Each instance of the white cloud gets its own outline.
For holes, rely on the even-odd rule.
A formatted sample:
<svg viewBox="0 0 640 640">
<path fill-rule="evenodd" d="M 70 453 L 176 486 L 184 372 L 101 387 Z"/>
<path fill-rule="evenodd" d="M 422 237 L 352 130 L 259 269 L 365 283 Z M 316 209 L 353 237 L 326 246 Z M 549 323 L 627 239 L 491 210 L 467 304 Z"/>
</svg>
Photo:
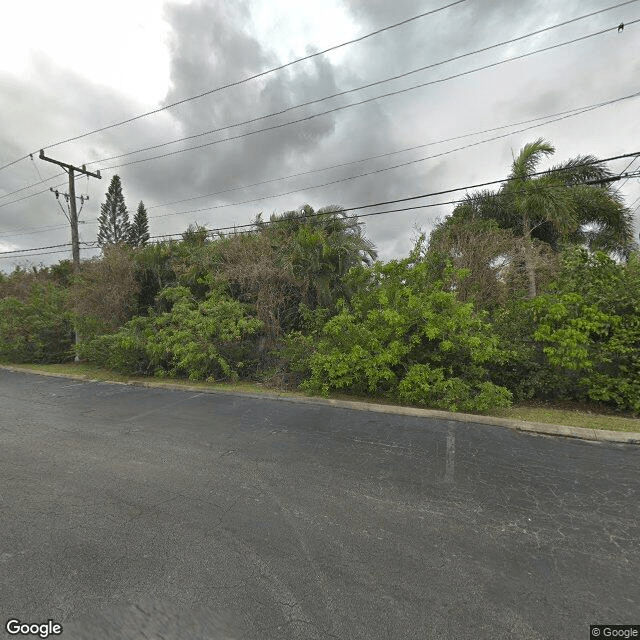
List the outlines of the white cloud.
<svg viewBox="0 0 640 640">
<path fill-rule="evenodd" d="M 0 164 L 44 145 L 201 92 L 354 37 L 426 10 L 423 2 L 375 0 L 320 0 L 301 3 L 293 0 L 161 2 L 120 0 L 101 5 L 71 0 L 65 3 L 23 2 L 12 6 L 12 32 L 0 42 L 0 110 L 4 116 L 0 140 Z M 470 75 L 291 126 L 160 160 L 118 169 L 130 210 L 142 199 L 147 206 L 352 160 L 601 101 L 638 90 L 640 25 L 632 25 L 621 34 L 615 32 Z M 528 3 L 488 0 L 469 2 L 289 69 L 52 150 L 51 155 L 77 164 L 225 125 L 444 59 L 602 8 L 595 0 L 559 4 L 550 0 Z M 541 136 L 556 144 L 555 162 L 580 154 L 611 155 L 637 150 L 640 131 L 637 101 L 615 105 L 440 158 L 314 190 L 313 185 L 460 146 L 460 141 L 285 181 L 241 190 L 179 206 L 149 210 L 152 234 L 181 232 L 192 222 L 220 225 L 248 223 L 256 214 L 295 208 L 306 202 L 317 208 L 326 204 L 358 205 L 498 178 L 506 174 L 512 157 L 524 143 Z M 50 193 L 0 208 L 0 240 L 26 248 L 68 241 L 68 227 Z M 431 79 L 436 79 L 504 58 L 509 51 L 500 49 L 416 74 L 410 78 L 300 110 L 272 120 L 197 139 L 192 144 L 220 138 Z M 429 232 L 435 218 L 450 212 L 451 206 L 366 218 L 367 230 L 384 258 L 408 250 L 416 224 Z M 611 26 L 636 15 L 625 7 L 510 47 L 515 55 Z M 90 241 L 111 174 L 106 171 L 102 180 L 81 181 L 91 198 L 83 213 L 82 237 Z M 0 173 L 0 195 L 39 180 L 32 162 L 25 161 Z M 295 193 L 254 203 L 183 215 L 153 218 L 158 214 L 232 203 L 298 189 Z M 640 195 L 640 184 L 636 178 L 623 187 L 629 203 Z M 2 236 L 54 224 L 60 228 L 8 239 Z M 39 162 L 39 170 L 46 178 L 56 170 Z M 627 162 L 618 161 L 611 168 L 622 171 Z M 41 256 L 45 262 L 59 256 Z"/>
</svg>

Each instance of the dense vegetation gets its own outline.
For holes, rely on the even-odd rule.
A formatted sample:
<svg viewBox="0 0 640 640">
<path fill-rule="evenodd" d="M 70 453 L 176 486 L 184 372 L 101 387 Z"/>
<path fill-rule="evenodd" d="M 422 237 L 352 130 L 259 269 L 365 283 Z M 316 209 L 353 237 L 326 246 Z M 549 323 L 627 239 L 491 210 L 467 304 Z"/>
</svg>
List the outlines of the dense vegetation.
<svg viewBox="0 0 640 640">
<path fill-rule="evenodd" d="M 420 236 L 407 258 L 380 262 L 359 221 L 333 206 L 315 211 L 308 206 L 257 222 L 253 231 L 211 238 L 203 228 L 189 228 L 178 241 L 136 246 L 126 242 L 105 244 L 101 258 L 85 261 L 77 275 L 68 263 L 0 276 L 0 359 L 9 362 L 57 362 L 74 359 L 74 325 L 83 337 L 78 349 L 81 358 L 124 374 L 185 377 L 194 380 L 248 380 L 324 394 L 339 392 L 452 410 L 483 411 L 533 399 L 589 401 L 640 414 L 640 259 L 632 238 L 630 214 L 606 179 L 610 174 L 600 165 L 584 165 L 590 158 L 573 159 L 549 173 L 535 174 L 536 163 L 554 150 L 541 140 L 526 146 L 512 167 L 512 179 L 501 190 L 472 196 L 434 229 L 429 239 Z"/>
</svg>

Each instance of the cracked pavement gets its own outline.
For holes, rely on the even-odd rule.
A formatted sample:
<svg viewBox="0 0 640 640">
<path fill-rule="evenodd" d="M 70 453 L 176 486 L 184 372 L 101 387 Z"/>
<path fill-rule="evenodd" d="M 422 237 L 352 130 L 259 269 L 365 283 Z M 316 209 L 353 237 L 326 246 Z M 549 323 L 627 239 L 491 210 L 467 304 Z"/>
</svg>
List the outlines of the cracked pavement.
<svg viewBox="0 0 640 640">
<path fill-rule="evenodd" d="M 640 622 L 640 447 L 531 435 L 500 427 L 227 395 L 68 380 L 0 370 L 0 607 L 3 625 L 10 617 L 31 623 L 51 619 L 63 625 L 62 638 L 172 639 L 459 639 L 544 639 L 589 638 L 589 625 Z"/>
</svg>

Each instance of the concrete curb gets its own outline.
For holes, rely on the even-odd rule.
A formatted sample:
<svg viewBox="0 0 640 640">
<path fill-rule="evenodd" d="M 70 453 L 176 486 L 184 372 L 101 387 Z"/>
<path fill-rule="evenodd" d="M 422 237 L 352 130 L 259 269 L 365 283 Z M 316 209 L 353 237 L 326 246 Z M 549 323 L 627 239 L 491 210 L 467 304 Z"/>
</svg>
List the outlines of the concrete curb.
<svg viewBox="0 0 640 640">
<path fill-rule="evenodd" d="M 597 442 L 610 442 L 628 444 L 640 444 L 640 432 L 624 432 L 601 430 L 511 419 L 426 409 L 352 401 L 311 397 L 299 397 L 269 392 L 259 393 L 204 388 L 163 382 L 94 380 L 84 375 L 38 371 L 7 365 L 0 365 L 0 369 L 16 372 L 73 379 L 88 382 L 97 382 L 153 388 L 165 388 L 206 393 L 229 395 L 259 399 L 270 399 L 310 405 L 331 406 L 354 410 L 420 417 L 471 423 L 476 423 L 509 428 L 513 430 L 543 435 L 568 437 Z"/>
</svg>

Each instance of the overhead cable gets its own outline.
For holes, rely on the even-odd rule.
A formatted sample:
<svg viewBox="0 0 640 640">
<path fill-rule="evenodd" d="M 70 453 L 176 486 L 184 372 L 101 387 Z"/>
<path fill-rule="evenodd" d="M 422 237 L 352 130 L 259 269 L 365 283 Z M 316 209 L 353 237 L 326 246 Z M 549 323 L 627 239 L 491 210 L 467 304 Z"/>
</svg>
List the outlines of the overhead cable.
<svg viewBox="0 0 640 640">
<path fill-rule="evenodd" d="M 572 44 L 616 30 L 617 26 L 605 29 L 560 43 L 515 56 L 442 78 L 429 81 L 375 96 L 296 119 L 228 137 L 189 147 L 115 165 L 104 167 L 103 171 L 111 170 L 172 156 L 251 136 L 256 134 L 278 129 L 310 120 L 329 114 L 365 104 L 381 99 L 405 93 L 428 86 L 443 83 L 450 80 L 473 74 L 488 69 Z M 628 25 L 638 23 L 640 19 L 635 19 L 624 24 Z"/>
<path fill-rule="evenodd" d="M 91 130 L 84 133 L 47 145 L 43 148 L 51 148 L 89 136 L 93 134 L 121 126 L 203 97 L 233 87 L 243 84 L 281 70 L 304 61 L 309 60 L 349 45 L 357 43 L 386 31 L 391 30 L 411 22 L 463 3 L 468 0 L 456 0 L 448 4 L 432 10 L 424 12 L 396 23 L 380 28 L 364 35 L 305 56 L 241 79 L 174 102 L 115 123 Z M 0 171 L 29 157 L 30 153 L 0 167 Z"/>
<path fill-rule="evenodd" d="M 516 178 L 505 178 L 452 188 L 367 204 L 348 207 L 340 207 L 340 212 L 356 211 L 383 206 L 408 202 L 473 189 L 507 183 L 516 180 Z M 571 169 L 599 164 L 620 159 L 633 157 L 639 155 L 640 151 L 618 155 L 605 158 L 592 160 L 572 165 Z M 399 211 L 455 204 L 466 201 L 463 199 L 437 203 L 429 203 L 422 205 L 389 211 L 364 214 L 358 214 L 358 217 L 365 217 Z M 567 172 L 566 168 L 559 167 L 530 173 L 528 177 Z M 621 174 L 602 179 L 595 179 L 587 181 L 581 184 L 600 184 L 621 179 L 626 174 Z M 66 243 L 49 247 L 39 247 L 27 249 L 0 252 L 0 254 L 15 254 L 19 252 L 25 252 L 70 245 Z M 251 227 L 256 227 L 256 223 L 249 223 L 228 227 L 220 227 L 206 231 L 213 232 L 221 230 Z M 328 214 L 325 212 L 315 212 L 305 217 L 315 217 Z M 183 234 L 167 234 L 163 236 L 154 236 L 154 238 L 176 236 Z M 83 242 L 82 244 L 93 246 L 96 242 Z M 558 188 L 554 187 L 542 186 L 541 189 Z M 267 220 L 262 224 L 268 224 Z"/>
<path fill-rule="evenodd" d="M 66 174 L 66 172 L 61 172 L 50 177 L 31 184 L 7 193 L 0 195 L 0 199 L 5 198 L 25 190 L 39 185 L 49 181 Z"/>
<path fill-rule="evenodd" d="M 403 73 L 319 98 L 284 108 L 280 110 L 238 122 L 232 123 L 199 133 L 178 138 L 173 140 L 94 160 L 85 164 L 93 164 L 111 161 L 146 151 L 154 150 L 174 144 L 260 121 L 298 109 L 396 80 L 461 59 L 514 43 L 593 16 L 637 1 L 639 0 L 628 0 L 622 3 L 533 31 L 526 34 L 471 51 L 414 69 Z M 450 79 L 446 78 L 438 82 Z"/>
<path fill-rule="evenodd" d="M 639 92 L 622 97 L 557 113 L 506 125 L 486 129 L 449 138 L 363 158 L 356 160 L 298 173 L 231 188 L 170 202 L 148 206 L 147 210 L 163 207 L 230 192 L 292 178 L 315 173 L 392 155 L 469 137 L 532 122 L 539 122 L 535 125 L 489 138 L 467 145 L 448 150 L 439 154 L 415 159 L 408 162 L 341 179 L 345 181 L 369 175 L 376 172 L 385 171 L 439 157 L 474 146 L 480 145 L 532 129 L 542 125 L 550 124 L 628 99 L 639 97 Z M 325 185 L 326 184 L 307 187 L 301 187 L 298 191 Z M 273 196 L 290 195 L 295 191 Z M 185 213 L 198 212 L 199 210 L 183 212 Z M 549 120 L 540 124 L 539 120 Z"/>
<path fill-rule="evenodd" d="M 325 187 L 400 168 L 450 154 L 451 153 L 473 147 L 520 132 L 527 130 L 535 127 L 527 127 L 523 129 L 472 143 L 447 151 L 381 168 L 346 177 L 325 182 L 320 184 L 310 185 L 285 192 L 231 203 L 227 203 L 215 205 L 189 210 L 149 216 L 150 219 L 195 213 L 237 206 L 259 202 L 319 188 Z M 604 162 L 610 160 L 617 159 L 622 156 L 615 157 L 597 162 Z M 550 122 L 554 122 L 569 117 L 568 115 Z"/>
<path fill-rule="evenodd" d="M 376 158 L 396 154 L 401 152 L 434 145 L 497 130 L 550 118 L 555 115 L 559 116 L 541 124 L 549 124 L 625 100 L 640 96 L 640 92 L 594 104 L 576 108 L 516 123 L 495 127 L 450 138 L 356 160 L 339 164 L 250 184 L 157 205 L 148 206 L 147 210 L 217 195 L 246 188 L 308 174 L 357 163 Z M 347 181 L 421 162 L 500 139 L 535 128 L 540 125 L 534 125 L 489 138 L 429 156 L 416 159 L 406 162 L 316 185 L 310 185 L 286 192 L 249 200 L 178 212 L 149 216 L 149 219 L 200 212 L 218 208 L 222 208 L 261 201 Z M 30 235 L 58 228 L 66 228 L 67 224 L 55 226 L 43 227 L 37 230 L 2 235 L 0 238 L 14 237 L 20 235 Z M 98 222 L 97 218 L 85 222 L 91 224 Z M 42 191 L 31 195 L 38 195 L 46 191 Z"/>
</svg>

